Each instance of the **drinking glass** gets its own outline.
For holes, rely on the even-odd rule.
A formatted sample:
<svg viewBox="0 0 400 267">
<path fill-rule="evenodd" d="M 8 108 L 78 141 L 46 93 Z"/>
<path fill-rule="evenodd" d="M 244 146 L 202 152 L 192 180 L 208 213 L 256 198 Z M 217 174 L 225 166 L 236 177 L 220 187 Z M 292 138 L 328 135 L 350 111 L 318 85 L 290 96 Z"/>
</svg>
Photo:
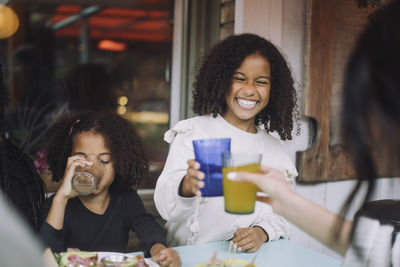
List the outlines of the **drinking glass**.
<svg viewBox="0 0 400 267">
<path fill-rule="evenodd" d="M 195 160 L 200 163 L 200 169 L 205 175 L 204 181 L 205 185 L 204 187 L 200 189 L 202 196 L 212 197 L 215 196 L 223 196 L 222 185 L 222 153 L 230 150 L 231 138 L 211 138 L 209 139 L 201 139 L 193 140 L 193 144 L 195 156 Z"/>
<path fill-rule="evenodd" d="M 250 214 L 254 212 L 254 209 L 258 187 L 252 183 L 248 182 L 240 182 L 227 179 L 227 174 L 231 172 L 243 172 L 260 173 L 260 167 L 262 155 L 257 153 L 235 153 L 225 152 L 223 155 L 223 188 L 225 211 L 229 213 L 240 214 Z"/>
<path fill-rule="evenodd" d="M 92 193 L 97 186 L 101 180 L 105 172 L 106 168 L 105 164 L 102 163 L 101 160 L 96 157 L 87 160 L 91 161 L 93 163 L 92 165 L 78 166 L 75 169 L 74 175 L 71 182 L 72 184 L 72 188 L 80 195 L 88 195 Z"/>
</svg>

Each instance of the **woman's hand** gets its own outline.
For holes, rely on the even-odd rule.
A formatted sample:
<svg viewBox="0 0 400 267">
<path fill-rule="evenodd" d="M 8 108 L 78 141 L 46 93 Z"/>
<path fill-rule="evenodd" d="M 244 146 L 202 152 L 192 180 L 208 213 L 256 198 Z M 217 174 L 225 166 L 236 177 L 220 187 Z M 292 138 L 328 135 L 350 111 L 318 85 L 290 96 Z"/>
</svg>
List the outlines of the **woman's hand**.
<svg viewBox="0 0 400 267">
<path fill-rule="evenodd" d="M 256 198 L 270 204 L 275 212 L 283 216 L 301 229 L 332 249 L 344 255 L 348 247 L 352 228 L 352 223 L 344 219 L 339 236 L 332 234 L 336 231 L 337 223 L 344 218 L 320 206 L 297 194 L 287 182 L 281 171 L 263 166 L 261 169 L 262 173 L 260 174 L 241 172 L 231 172 L 226 176 L 233 181 L 246 181 L 254 183 L 263 191 L 267 194 L 267 197 Z"/>
<path fill-rule="evenodd" d="M 91 165 L 94 164 L 90 161 L 86 160 L 85 159 L 82 155 L 73 155 L 75 156 L 70 156 L 67 161 L 66 167 L 62 181 L 62 183 L 60 187 L 56 193 L 56 197 L 61 198 L 69 199 L 77 196 L 79 194 L 73 190 L 71 181 L 75 171 L 76 166 L 81 166 L 83 167 L 87 165 Z"/>
<path fill-rule="evenodd" d="M 194 160 L 189 160 L 187 161 L 188 165 L 187 174 L 186 174 L 181 183 L 179 191 L 179 194 L 184 197 L 192 197 L 198 195 L 202 194 L 201 193 L 199 189 L 204 187 L 204 185 L 205 185 L 203 180 L 205 176 L 205 174 L 199 170 L 200 168 L 200 164 Z"/>
<path fill-rule="evenodd" d="M 258 186 L 258 188 L 267 194 L 267 197 L 258 197 L 256 199 L 270 204 L 275 212 L 280 213 L 281 209 L 281 205 L 280 204 L 283 199 L 295 194 L 294 190 L 292 188 L 287 181 L 283 173 L 279 170 L 263 166 L 261 168 L 261 174 L 254 173 L 240 172 L 232 172 L 227 175 L 228 179 L 235 181 L 246 181 L 251 182 Z"/>
<path fill-rule="evenodd" d="M 152 246 L 150 253 L 153 261 L 159 264 L 160 266 L 165 267 L 180 267 L 181 263 L 180 258 L 177 252 L 171 248 L 167 248 L 162 244 L 159 243 Z"/>
<path fill-rule="evenodd" d="M 239 251 L 251 252 L 255 252 L 256 251 L 260 248 L 263 243 L 267 242 L 269 238 L 267 234 L 261 227 L 257 226 L 253 227 L 247 228 L 241 228 L 237 230 L 234 234 L 234 239 L 233 237 L 232 241 L 237 247 Z"/>
</svg>

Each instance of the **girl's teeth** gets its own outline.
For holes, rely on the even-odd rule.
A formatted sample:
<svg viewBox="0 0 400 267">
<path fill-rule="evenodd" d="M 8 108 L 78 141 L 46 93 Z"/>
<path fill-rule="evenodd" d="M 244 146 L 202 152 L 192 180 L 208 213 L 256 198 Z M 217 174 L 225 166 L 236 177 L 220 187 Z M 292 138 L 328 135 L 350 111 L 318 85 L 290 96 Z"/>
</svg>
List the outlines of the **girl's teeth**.
<svg viewBox="0 0 400 267">
<path fill-rule="evenodd" d="M 237 99 L 238 103 L 243 106 L 247 107 L 251 108 L 249 107 L 254 107 L 257 103 L 257 101 L 253 101 L 241 99 Z"/>
</svg>

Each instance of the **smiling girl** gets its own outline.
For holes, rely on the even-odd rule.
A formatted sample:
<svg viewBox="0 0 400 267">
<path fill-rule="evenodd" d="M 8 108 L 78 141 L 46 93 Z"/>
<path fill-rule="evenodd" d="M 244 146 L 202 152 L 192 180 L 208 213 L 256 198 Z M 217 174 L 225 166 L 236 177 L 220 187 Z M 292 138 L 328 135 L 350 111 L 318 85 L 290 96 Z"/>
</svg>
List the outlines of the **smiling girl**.
<svg viewBox="0 0 400 267">
<path fill-rule="evenodd" d="M 204 174 L 199 170 L 200 164 L 193 160 L 194 156 L 192 140 L 207 138 L 231 138 L 231 151 L 262 153 L 262 164 L 267 164 L 283 171 L 290 178 L 297 176 L 295 167 L 283 150 L 279 140 L 269 134 L 276 131 L 282 140 L 292 139 L 291 133 L 293 129 L 296 95 L 290 70 L 284 58 L 272 43 L 254 34 L 243 34 L 229 37 L 216 45 L 204 60 L 196 78 L 193 95 L 193 111 L 200 116 L 181 121 L 165 133 L 165 140 L 171 144 L 169 154 L 163 171 L 157 182 L 155 193 L 155 202 L 158 210 L 167 223 L 169 245 L 180 245 L 232 239 L 242 251 L 254 252 L 266 241 L 289 237 L 289 225 L 285 220 L 274 213 L 269 205 L 256 202 L 255 213 L 247 215 L 235 215 L 224 212 L 223 197 L 199 197 L 199 188 L 204 187 Z"/>
<path fill-rule="evenodd" d="M 162 266 L 180 266 L 180 260 L 176 251 L 166 247 L 166 239 L 164 231 L 157 223 L 151 215 L 147 213 L 139 196 L 133 187 L 146 175 L 148 167 L 138 136 L 130 123 L 114 113 L 90 112 L 85 112 L 62 118 L 51 127 L 48 136 L 48 162 L 55 181 L 61 181 L 61 185 L 57 192 L 51 198 L 47 199 L 41 212 L 43 223 L 40 231 L 40 235 L 46 244 L 55 252 L 65 251 L 69 248 L 77 248 L 89 251 L 107 251 L 126 252 L 128 241 L 128 234 L 130 230 L 135 231 L 139 239 L 139 244 L 146 257 L 150 256 Z M 71 186 L 71 180 L 77 166 L 92 165 L 91 158 L 97 158 L 105 171 L 93 192 L 88 195 L 78 195 Z"/>
</svg>

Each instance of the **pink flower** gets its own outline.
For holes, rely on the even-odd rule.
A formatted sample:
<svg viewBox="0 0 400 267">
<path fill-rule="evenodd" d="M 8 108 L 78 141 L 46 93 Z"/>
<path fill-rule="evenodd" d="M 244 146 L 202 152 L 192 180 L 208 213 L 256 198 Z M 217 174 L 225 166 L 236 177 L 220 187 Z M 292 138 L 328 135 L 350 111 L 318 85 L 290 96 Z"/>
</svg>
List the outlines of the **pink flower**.
<svg viewBox="0 0 400 267">
<path fill-rule="evenodd" d="M 35 160 L 34 161 L 34 165 L 36 169 L 39 174 L 43 174 L 48 168 L 47 159 L 47 151 L 43 148 L 41 148 L 41 149 L 37 151 Z"/>
</svg>

